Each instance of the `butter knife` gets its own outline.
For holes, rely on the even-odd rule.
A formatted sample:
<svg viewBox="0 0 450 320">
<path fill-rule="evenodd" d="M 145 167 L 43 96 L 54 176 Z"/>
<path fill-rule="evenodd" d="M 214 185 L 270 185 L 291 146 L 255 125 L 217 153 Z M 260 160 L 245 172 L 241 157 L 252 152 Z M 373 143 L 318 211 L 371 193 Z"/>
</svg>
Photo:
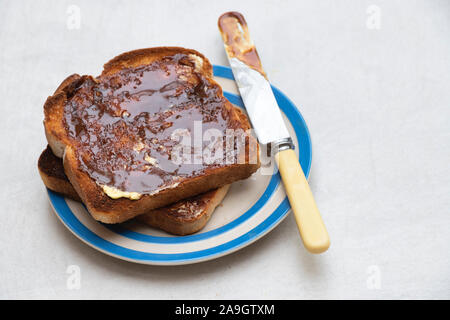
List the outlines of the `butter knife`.
<svg viewBox="0 0 450 320">
<path fill-rule="evenodd" d="M 218 25 L 232 71 L 248 114 L 257 136 L 260 144 L 270 144 L 293 212 L 305 247 L 310 253 L 322 253 L 328 249 L 330 242 L 328 234 L 307 181 L 294 151 L 292 140 L 284 122 L 266 74 L 263 69 L 258 54 L 249 34 L 247 24 L 242 14 L 238 12 L 227 12 L 220 16 Z"/>
</svg>

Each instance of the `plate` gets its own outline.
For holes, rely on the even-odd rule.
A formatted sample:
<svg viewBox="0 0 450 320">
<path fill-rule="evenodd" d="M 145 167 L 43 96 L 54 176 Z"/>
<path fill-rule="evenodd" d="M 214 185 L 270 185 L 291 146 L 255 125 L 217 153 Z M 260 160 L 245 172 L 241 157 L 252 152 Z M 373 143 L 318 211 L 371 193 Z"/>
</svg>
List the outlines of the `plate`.
<svg viewBox="0 0 450 320">
<path fill-rule="evenodd" d="M 51 191 L 47 190 L 52 205 L 57 215 L 66 227 L 82 241 L 103 253 L 122 259 L 138 263 L 156 265 L 169 265 L 188 264 L 217 258 L 241 249 L 259 239 L 279 224 L 289 214 L 290 208 L 280 177 L 275 168 L 263 163 L 261 168 L 248 179 L 233 183 L 227 195 L 220 206 L 215 211 L 204 229 L 192 235 L 182 236 L 173 236 L 159 230 L 133 222 L 116 225 L 103 224 L 93 219 L 83 205 Z M 273 91 L 293 140 L 298 157 L 306 177 L 309 176 L 312 155 L 310 136 L 305 122 L 299 111 L 289 98 L 273 85 Z M 231 69 L 223 66 L 214 66 L 214 77 L 223 88 L 225 97 L 236 106 L 245 109 L 236 87 Z"/>
</svg>

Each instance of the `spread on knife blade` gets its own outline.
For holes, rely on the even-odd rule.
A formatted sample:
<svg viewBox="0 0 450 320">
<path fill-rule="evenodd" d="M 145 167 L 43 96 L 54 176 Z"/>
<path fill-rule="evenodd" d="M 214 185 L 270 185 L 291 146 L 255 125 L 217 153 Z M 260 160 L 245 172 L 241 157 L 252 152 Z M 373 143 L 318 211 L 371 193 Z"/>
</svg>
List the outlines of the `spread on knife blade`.
<svg viewBox="0 0 450 320">
<path fill-rule="evenodd" d="M 226 12 L 218 19 L 218 26 L 222 36 L 228 56 L 231 58 L 236 58 L 253 69 L 259 72 L 266 78 L 266 74 L 263 70 L 257 51 L 249 35 L 247 24 L 243 16 L 237 12 Z"/>
</svg>

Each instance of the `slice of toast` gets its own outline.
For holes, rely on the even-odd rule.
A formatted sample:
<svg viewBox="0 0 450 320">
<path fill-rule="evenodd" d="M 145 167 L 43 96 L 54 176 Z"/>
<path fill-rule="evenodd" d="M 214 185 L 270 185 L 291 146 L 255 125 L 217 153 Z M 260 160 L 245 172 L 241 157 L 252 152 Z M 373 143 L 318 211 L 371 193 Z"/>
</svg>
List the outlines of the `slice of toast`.
<svg viewBox="0 0 450 320">
<path fill-rule="evenodd" d="M 161 208 L 152 210 L 136 217 L 135 219 L 145 224 L 165 231 L 175 235 L 186 235 L 194 233 L 202 229 L 207 223 L 215 209 L 222 201 L 228 191 L 230 185 L 226 185 L 217 189 L 183 200 L 171 205 Z M 38 167 L 40 175 L 46 187 L 53 191 L 64 195 L 76 201 L 82 201 L 71 184 L 64 172 L 62 160 L 54 155 L 51 149 L 47 146 L 40 156 L 38 162 Z"/>
<path fill-rule="evenodd" d="M 204 56 L 193 50 L 174 47 L 162 47 L 138 50 L 122 54 L 105 64 L 102 74 L 98 77 L 71 75 L 59 86 L 54 95 L 48 98 L 44 106 L 45 119 L 44 126 L 48 142 L 55 155 L 62 158 L 65 174 L 93 217 L 97 220 L 107 223 L 119 223 L 151 210 L 197 195 L 248 177 L 259 168 L 258 146 L 254 137 L 247 136 L 243 145 L 233 144 L 231 152 L 225 151 L 226 161 L 212 163 L 196 162 L 196 157 L 190 159 L 195 163 L 176 162 L 171 152 L 175 146 L 170 139 L 178 128 L 195 135 L 195 120 L 202 120 L 201 129 L 215 129 L 225 135 L 230 129 L 240 131 L 245 127 L 234 108 L 223 96 L 221 88 L 212 78 L 212 66 Z M 200 147 L 194 143 L 194 148 L 202 154 L 206 146 L 201 140 Z"/>
<path fill-rule="evenodd" d="M 192 197 L 162 208 L 152 210 L 136 217 L 136 220 L 148 225 L 165 231 L 175 235 L 185 235 L 197 232 L 203 228 L 209 220 L 216 207 L 220 204 L 228 191 L 230 185 L 226 185 L 219 188 L 197 196 Z M 55 156 L 49 146 L 40 155 L 38 162 L 38 169 L 41 177 L 46 187 L 53 191 L 60 193 L 76 201 L 82 201 L 78 195 L 65 174 L 62 159 Z M 246 115 L 240 110 L 235 108 L 246 130 L 250 128 L 250 124 Z"/>
</svg>

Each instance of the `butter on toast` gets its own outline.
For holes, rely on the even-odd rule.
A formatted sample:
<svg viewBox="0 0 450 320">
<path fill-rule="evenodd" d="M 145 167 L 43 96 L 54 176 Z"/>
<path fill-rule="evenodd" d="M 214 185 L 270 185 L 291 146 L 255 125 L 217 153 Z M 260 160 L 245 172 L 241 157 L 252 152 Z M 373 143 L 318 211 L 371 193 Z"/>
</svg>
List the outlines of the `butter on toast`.
<svg viewBox="0 0 450 320">
<path fill-rule="evenodd" d="M 224 133 L 231 129 L 238 131 L 243 130 L 245 126 L 232 106 L 223 96 L 220 86 L 213 80 L 212 67 L 208 60 L 195 50 L 173 47 L 162 47 L 137 50 L 122 54 L 105 64 L 102 74 L 98 77 L 73 75 L 64 80 L 53 95 L 48 98 L 44 106 L 44 126 L 48 142 L 55 155 L 62 158 L 65 174 L 93 217 L 97 220 L 107 223 L 119 223 L 151 210 L 200 194 L 248 177 L 259 168 L 258 146 L 254 137 L 246 137 L 244 147 L 234 146 L 231 163 L 225 161 L 209 164 L 202 160 L 198 163 L 194 156 L 193 163 L 176 162 L 172 159 L 174 143 L 171 139 L 176 131 L 182 137 L 184 131 L 195 135 L 195 121 L 201 121 L 202 130 L 212 129 Z M 201 140 L 200 145 L 200 155 L 205 147 L 205 142 Z M 199 147 L 194 140 L 194 149 Z"/>
<path fill-rule="evenodd" d="M 215 209 L 222 201 L 228 191 L 230 185 L 226 185 L 219 188 L 197 196 L 192 197 L 162 208 L 152 210 L 136 217 L 136 220 L 147 225 L 160 229 L 175 235 L 185 235 L 197 232 L 205 226 Z M 65 174 L 62 160 L 54 155 L 51 149 L 47 146 L 40 156 L 38 162 L 38 169 L 45 186 L 51 190 L 75 200 L 81 202 L 81 200 Z"/>
</svg>

